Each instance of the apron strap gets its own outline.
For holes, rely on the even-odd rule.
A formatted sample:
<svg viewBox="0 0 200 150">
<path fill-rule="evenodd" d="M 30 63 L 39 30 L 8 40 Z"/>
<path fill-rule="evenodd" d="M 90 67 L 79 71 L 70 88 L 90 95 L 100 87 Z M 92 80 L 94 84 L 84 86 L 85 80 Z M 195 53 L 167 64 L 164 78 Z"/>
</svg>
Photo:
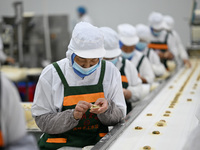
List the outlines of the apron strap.
<svg viewBox="0 0 200 150">
<path fill-rule="evenodd" d="M 100 77 L 98 83 L 98 84 L 102 84 L 103 82 L 105 71 L 105 67 L 106 65 L 105 60 L 102 60 L 101 63 L 101 70 Z"/>
<path fill-rule="evenodd" d="M 167 44 L 167 40 L 168 40 L 169 33 L 167 33 L 165 37 L 165 39 L 164 43 Z"/>
<path fill-rule="evenodd" d="M 64 75 L 61 70 L 59 66 L 55 61 L 53 64 L 53 65 L 55 68 L 64 86 L 64 87 L 68 87 L 68 84 L 65 77 L 64 76 Z"/>
<path fill-rule="evenodd" d="M 147 54 L 148 59 L 150 54 L 151 49 L 149 47 Z"/>
<path fill-rule="evenodd" d="M 139 72 L 139 70 L 143 60 L 145 56 L 143 55 L 140 60 L 137 66 L 138 74 Z"/>
<path fill-rule="evenodd" d="M 122 62 L 122 68 L 121 66 L 120 71 L 121 75 L 125 75 L 124 69 L 125 67 L 125 59 L 123 57 Z"/>
</svg>

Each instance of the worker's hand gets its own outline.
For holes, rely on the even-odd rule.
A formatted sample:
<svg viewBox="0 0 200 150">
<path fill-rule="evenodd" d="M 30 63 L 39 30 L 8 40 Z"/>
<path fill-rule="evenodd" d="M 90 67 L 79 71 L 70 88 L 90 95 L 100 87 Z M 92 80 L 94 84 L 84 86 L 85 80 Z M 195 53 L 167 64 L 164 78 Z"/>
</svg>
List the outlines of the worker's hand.
<svg viewBox="0 0 200 150">
<path fill-rule="evenodd" d="M 164 57 L 164 53 L 159 51 L 156 51 L 156 52 L 160 58 L 161 59 L 165 58 Z"/>
<path fill-rule="evenodd" d="M 95 108 L 90 110 L 91 113 L 98 114 L 104 113 L 108 108 L 109 104 L 108 106 L 108 101 L 104 98 L 100 98 L 96 100 L 98 101 L 95 102 L 95 106 L 96 105 L 100 106 L 100 108 Z"/>
<path fill-rule="evenodd" d="M 173 55 L 170 51 L 166 51 L 164 54 L 164 58 L 167 59 L 171 60 L 175 57 Z"/>
<path fill-rule="evenodd" d="M 185 66 L 189 68 L 191 68 L 191 63 L 188 59 L 184 59 L 183 61 Z"/>
<path fill-rule="evenodd" d="M 130 99 L 132 95 L 131 91 L 123 88 L 123 90 L 124 96 L 126 100 Z"/>
<path fill-rule="evenodd" d="M 142 81 L 142 83 L 147 83 L 147 81 L 144 77 L 140 76 L 140 78 Z"/>
<path fill-rule="evenodd" d="M 92 105 L 92 104 L 85 101 L 79 101 L 76 106 L 73 113 L 74 117 L 76 120 L 81 119 L 83 115 Z"/>
<path fill-rule="evenodd" d="M 13 64 L 15 63 L 15 60 L 11 57 L 7 57 L 6 62 Z"/>
</svg>

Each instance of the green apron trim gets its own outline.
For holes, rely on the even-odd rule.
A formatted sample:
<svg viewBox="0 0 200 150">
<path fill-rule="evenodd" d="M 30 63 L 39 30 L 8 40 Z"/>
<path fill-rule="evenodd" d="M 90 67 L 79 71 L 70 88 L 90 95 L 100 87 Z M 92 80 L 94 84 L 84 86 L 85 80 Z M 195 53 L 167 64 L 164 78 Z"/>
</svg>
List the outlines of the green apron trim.
<svg viewBox="0 0 200 150">
<path fill-rule="evenodd" d="M 126 59 L 123 58 L 122 61 L 122 67 L 120 69 L 121 76 L 126 76 L 125 73 L 124 69 L 125 67 L 125 63 Z M 124 87 L 126 89 L 128 87 L 128 83 L 126 82 L 122 82 L 123 89 Z"/>
<path fill-rule="evenodd" d="M 122 68 L 121 66 L 120 71 L 121 75 L 127 76 L 125 74 L 124 68 L 125 70 L 125 66 L 126 62 L 125 64 L 126 60 L 126 59 L 123 58 L 122 61 Z M 127 114 L 132 110 L 132 106 L 130 101 L 129 103 L 126 99 L 125 103 L 126 101 L 127 109 Z M 127 89 L 129 84 L 126 82 L 122 82 L 122 87 L 126 89 Z"/>
<path fill-rule="evenodd" d="M 137 70 L 139 74 L 140 71 L 139 70 L 145 56 L 143 55 L 140 60 L 137 66 Z"/>
<path fill-rule="evenodd" d="M 149 58 L 151 49 L 149 47 L 146 57 L 147 55 L 147 58 Z"/>
</svg>

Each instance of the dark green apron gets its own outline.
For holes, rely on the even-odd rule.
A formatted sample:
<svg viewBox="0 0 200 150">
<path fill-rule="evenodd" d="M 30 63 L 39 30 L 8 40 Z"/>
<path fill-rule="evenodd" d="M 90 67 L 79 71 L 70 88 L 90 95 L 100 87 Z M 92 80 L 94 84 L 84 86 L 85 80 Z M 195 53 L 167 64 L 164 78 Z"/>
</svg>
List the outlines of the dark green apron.
<svg viewBox="0 0 200 150">
<path fill-rule="evenodd" d="M 170 33 L 167 33 L 165 37 L 165 38 L 164 42 L 151 42 L 148 46 L 148 47 L 153 49 L 154 50 L 158 50 L 164 53 L 164 52 L 168 51 L 168 47 L 167 43 L 168 37 Z M 164 65 L 167 70 L 168 68 L 167 63 L 167 59 L 161 59 L 161 61 Z"/>
<path fill-rule="evenodd" d="M 126 59 L 123 58 L 122 61 L 122 67 L 120 69 L 122 83 L 122 87 L 125 89 L 127 89 L 129 84 L 128 85 L 128 80 L 127 80 L 124 69 L 125 69 L 125 65 Z M 127 115 L 132 109 L 132 108 L 131 101 L 130 103 L 127 99 L 126 101 L 127 109 Z"/>
<path fill-rule="evenodd" d="M 43 136 L 39 141 L 39 146 L 41 150 L 52 150 L 60 148 L 65 146 L 78 147 L 83 147 L 89 145 L 93 145 L 97 143 L 107 132 L 108 134 L 108 127 L 102 124 L 99 120 L 96 114 L 91 113 L 90 114 L 89 109 L 83 116 L 76 127 L 64 133 L 60 134 L 46 134 L 46 132 Z M 74 109 L 76 105 L 80 100 L 82 101 L 86 101 L 94 104 L 97 99 L 100 98 L 104 98 L 103 87 L 103 81 L 105 70 L 105 62 L 103 59 L 101 67 L 101 72 L 98 84 L 94 85 L 82 86 L 69 86 L 60 68 L 57 63 L 53 63 L 64 86 L 64 96 L 62 112 L 68 109 Z"/>
</svg>

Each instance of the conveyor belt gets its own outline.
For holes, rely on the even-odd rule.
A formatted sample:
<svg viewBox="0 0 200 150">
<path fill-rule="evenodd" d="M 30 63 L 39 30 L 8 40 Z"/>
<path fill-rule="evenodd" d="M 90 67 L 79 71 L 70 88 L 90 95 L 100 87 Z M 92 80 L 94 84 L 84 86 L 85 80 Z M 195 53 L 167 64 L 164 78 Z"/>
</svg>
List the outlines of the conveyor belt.
<svg viewBox="0 0 200 150">
<path fill-rule="evenodd" d="M 192 68 L 183 68 L 179 70 L 177 74 L 170 79 L 158 94 L 156 95 L 148 106 L 127 126 L 125 122 L 126 128 L 118 128 L 123 129 L 119 135 L 112 141 L 108 140 L 107 147 L 103 146 L 99 149 L 118 150 L 143 150 L 144 147 L 147 146 L 151 147 L 151 150 L 181 150 L 184 146 L 187 141 L 188 136 L 193 129 L 197 126 L 198 121 L 195 116 L 197 108 L 200 103 L 199 96 L 200 98 L 200 60 L 195 59 L 191 60 L 192 64 Z M 159 132 L 159 134 L 153 134 L 154 131 Z M 140 128 L 135 130 L 135 127 Z"/>
</svg>

